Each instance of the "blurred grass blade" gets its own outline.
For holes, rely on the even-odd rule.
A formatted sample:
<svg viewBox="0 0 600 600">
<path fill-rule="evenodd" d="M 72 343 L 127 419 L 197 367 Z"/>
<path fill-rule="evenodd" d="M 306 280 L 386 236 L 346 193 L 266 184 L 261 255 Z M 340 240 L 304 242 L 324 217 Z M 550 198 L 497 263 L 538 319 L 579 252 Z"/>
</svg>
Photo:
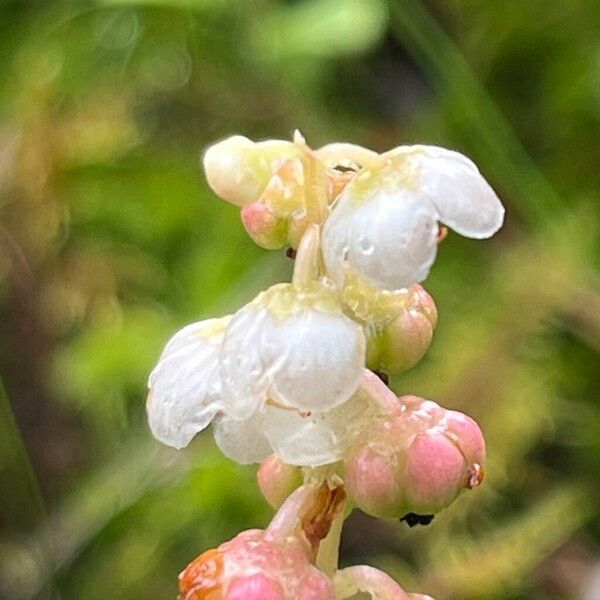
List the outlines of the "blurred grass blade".
<svg viewBox="0 0 600 600">
<path fill-rule="evenodd" d="M 3 385 L 0 380 L 0 512 L 5 520 L 6 529 L 5 534 L 0 543 L 0 597 L 10 597 L 17 598 L 16 594 L 23 592 L 23 587 L 19 585 L 19 573 L 22 566 L 28 564 L 30 556 L 27 549 L 13 546 L 12 541 L 28 534 L 43 523 L 46 512 L 38 481 L 22 438 Z M 53 577 L 48 565 L 48 556 L 41 550 L 35 559 L 36 566 L 34 570 L 37 595 L 39 599 L 51 597 L 53 585 Z M 31 583 L 31 578 L 27 577 L 27 583 Z"/>
<path fill-rule="evenodd" d="M 517 208 L 530 225 L 550 221 L 552 212 L 563 207 L 563 201 L 532 159 L 515 134 L 500 111 L 473 72 L 470 66 L 455 44 L 425 7 L 420 0 L 391 0 L 391 19 L 392 29 L 399 41 L 422 66 L 438 89 L 440 96 L 457 108 L 451 112 L 460 118 L 460 125 L 463 132 L 471 140 L 471 153 L 482 162 L 495 180 L 499 182 L 509 195 L 518 200 Z"/>
<path fill-rule="evenodd" d="M 30 531 L 44 519 L 45 509 L 37 479 L 21 436 L 11 408 L 3 385 L 0 380 L 0 483 L 2 511 L 14 528 L 21 533 Z"/>
</svg>

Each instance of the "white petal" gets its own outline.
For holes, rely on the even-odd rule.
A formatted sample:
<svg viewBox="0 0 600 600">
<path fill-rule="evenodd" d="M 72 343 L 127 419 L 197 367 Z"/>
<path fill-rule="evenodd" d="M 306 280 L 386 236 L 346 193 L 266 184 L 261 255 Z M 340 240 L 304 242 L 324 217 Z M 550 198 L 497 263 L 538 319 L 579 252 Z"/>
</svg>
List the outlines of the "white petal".
<svg viewBox="0 0 600 600">
<path fill-rule="evenodd" d="M 372 195 L 357 201 L 351 185 L 340 197 L 324 227 L 323 238 L 324 257 L 327 268 L 339 287 L 344 286 L 345 268 L 353 269 L 359 277 L 372 285 L 385 290 L 395 290 L 408 287 L 427 278 L 437 252 L 437 213 L 432 204 L 418 196 L 413 188 L 399 188 L 384 179 Z"/>
<path fill-rule="evenodd" d="M 233 460 L 241 464 L 250 464 L 260 462 L 273 452 L 262 431 L 262 423 L 263 415 L 257 412 L 249 418 L 240 420 L 225 416 L 217 418 L 213 425 L 215 441 L 223 453 Z"/>
<path fill-rule="evenodd" d="M 283 462 L 289 464 L 307 466 L 317 466 L 337 462 L 341 457 L 341 445 L 334 431 L 323 418 L 323 413 L 315 413 L 310 417 L 302 417 L 296 410 L 271 407 L 267 407 L 264 426 L 266 434 L 275 452 Z"/>
<path fill-rule="evenodd" d="M 184 448 L 197 433 L 206 427 L 221 407 L 220 383 L 217 366 L 220 346 L 224 328 L 230 317 L 222 319 L 210 319 L 187 326 L 180 331 L 169 341 L 149 379 L 149 392 L 147 406 L 149 424 L 153 434 L 159 441 L 176 448 Z"/>
<path fill-rule="evenodd" d="M 223 383 L 225 411 L 238 419 L 251 415 L 269 398 L 279 404 L 304 410 L 327 410 L 342 403 L 349 398 L 358 387 L 364 365 L 365 347 L 364 335 L 360 326 L 337 310 L 314 306 L 310 302 L 303 306 L 302 294 L 290 284 L 271 289 L 271 306 L 262 305 L 256 301 L 246 306 L 236 314 L 226 332 L 221 353 L 221 379 Z M 291 304 L 295 307 L 287 313 L 274 309 L 273 305 L 285 307 Z"/>
<path fill-rule="evenodd" d="M 301 466 L 318 466 L 332 463 L 341 459 L 348 448 L 352 447 L 360 435 L 365 433 L 376 409 L 365 394 L 358 392 L 345 403 L 329 412 L 321 413 L 316 412 L 303 416 L 296 411 L 267 405 L 264 421 L 264 431 L 276 454 L 286 463 Z"/>
<path fill-rule="evenodd" d="M 261 331 L 265 325 L 266 313 L 265 309 L 257 310 L 251 304 L 237 311 L 228 327 L 224 338 L 220 356 L 220 373 L 223 390 L 223 396 L 224 406 L 227 414 L 237 419 L 247 418 L 257 411 L 262 401 L 266 399 L 268 388 L 268 380 L 262 376 L 265 369 L 261 355 L 260 347 Z"/>
<path fill-rule="evenodd" d="M 481 174 L 474 163 L 465 156 L 457 152 L 433 146 L 410 146 L 399 148 L 383 156 L 407 152 L 416 157 L 420 165 L 420 192 L 435 205 L 439 216 L 439 220 L 463 236 L 479 239 L 488 238 L 498 231 L 503 223 L 505 209 L 494 191 Z"/>
<path fill-rule="evenodd" d="M 270 394 L 272 398 L 282 404 L 302 410 L 328 410 L 343 403 L 356 391 L 361 379 L 365 353 L 364 336 L 359 326 L 343 314 L 334 314 L 317 310 L 306 310 L 281 322 L 271 318 L 271 326 L 265 333 L 269 351 L 267 358 L 269 364 L 278 366 L 273 372 Z"/>
</svg>

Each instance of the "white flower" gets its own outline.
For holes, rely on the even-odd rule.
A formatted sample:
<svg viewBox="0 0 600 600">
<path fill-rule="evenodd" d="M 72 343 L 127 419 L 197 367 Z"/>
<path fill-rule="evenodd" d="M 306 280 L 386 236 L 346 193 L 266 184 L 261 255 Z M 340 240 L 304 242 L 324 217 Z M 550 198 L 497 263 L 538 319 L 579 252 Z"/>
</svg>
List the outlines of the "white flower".
<svg viewBox="0 0 600 600">
<path fill-rule="evenodd" d="M 341 405 L 329 411 L 323 412 L 301 413 L 294 409 L 287 409 L 267 404 L 248 418 L 239 420 L 226 416 L 216 418 L 214 425 L 216 442 L 224 454 L 237 462 L 244 464 L 259 462 L 273 452 L 285 463 L 300 466 L 319 466 L 333 463 L 342 459 L 345 453 L 363 432 L 368 431 L 369 423 L 373 418 L 375 407 L 364 392 L 358 390 L 351 398 Z"/>
<path fill-rule="evenodd" d="M 268 290 L 232 317 L 204 321 L 187 326 L 169 341 L 149 379 L 148 416 L 151 429 L 156 438 L 168 445 L 178 448 L 186 446 L 196 434 L 213 421 L 215 440 L 224 454 L 243 464 L 258 462 L 274 451 L 288 464 L 317 466 L 340 460 L 346 444 L 366 413 L 368 404 L 357 390 L 363 373 L 365 357 L 365 338 L 361 327 L 342 313 L 337 293 L 330 287 L 316 281 L 300 289 L 291 284 L 280 284 Z"/>
<path fill-rule="evenodd" d="M 269 400 L 275 405 L 305 411 L 327 411 L 345 402 L 357 390 L 365 363 L 365 339 L 361 326 L 343 314 L 339 298 L 334 289 L 316 280 L 306 287 L 298 288 L 292 284 L 279 284 L 262 293 L 253 301 L 236 313 L 226 331 L 221 352 L 220 367 L 225 412 L 230 416 L 241 419 L 255 413 Z"/>
<path fill-rule="evenodd" d="M 371 285 L 384 290 L 394 290 L 406 288 L 426 278 L 435 259 L 437 248 L 438 222 L 442 222 L 464 236 L 479 239 L 490 237 L 501 227 L 504 216 L 504 208 L 495 193 L 480 173 L 474 163 L 460 153 L 436 147 L 419 145 L 400 147 L 382 155 L 380 166 L 363 169 L 341 194 L 324 226 L 323 237 L 324 260 L 329 273 L 339 287 L 343 289 L 347 274 L 354 274 Z"/>
<path fill-rule="evenodd" d="M 157 365 L 149 376 L 147 408 L 149 424 L 154 436 L 163 443 L 178 448 L 186 447 L 193 437 L 207 426 L 222 407 L 220 384 L 218 369 L 218 358 L 224 331 L 231 318 L 228 316 L 220 319 L 210 319 L 189 325 L 178 332 L 167 344 Z"/>
</svg>

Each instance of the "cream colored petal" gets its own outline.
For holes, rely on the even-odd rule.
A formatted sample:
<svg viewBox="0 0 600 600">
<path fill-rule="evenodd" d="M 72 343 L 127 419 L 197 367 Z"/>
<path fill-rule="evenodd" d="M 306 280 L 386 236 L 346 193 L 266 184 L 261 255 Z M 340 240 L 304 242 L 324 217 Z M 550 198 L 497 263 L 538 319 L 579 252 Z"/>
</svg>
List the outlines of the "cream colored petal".
<svg viewBox="0 0 600 600">
<path fill-rule="evenodd" d="M 274 451 L 282 461 L 288 464 L 306 466 L 318 466 L 332 463 L 341 459 L 341 446 L 335 432 L 325 420 L 323 413 L 315 413 L 309 417 L 303 417 L 296 411 L 292 409 L 284 409 L 270 406 L 266 409 L 264 428 L 265 434 L 272 446 Z"/>
<path fill-rule="evenodd" d="M 220 375 L 223 388 L 223 400 L 226 413 L 232 417 L 238 419 L 248 418 L 258 410 L 262 402 L 266 399 L 269 385 L 268 379 L 265 375 L 266 367 L 262 358 L 260 341 L 262 336 L 262 330 L 267 327 L 267 317 L 265 309 L 257 309 L 251 305 L 247 305 L 236 313 L 228 327 L 223 342 L 220 355 Z"/>
<path fill-rule="evenodd" d="M 280 140 L 272 140 L 256 143 L 243 136 L 235 135 L 214 144 L 207 149 L 202 159 L 203 165 L 207 180 L 211 188 L 222 198 L 238 206 L 243 206 L 258 199 L 273 173 L 274 162 L 281 159 L 297 156 L 300 152 L 297 146 L 291 142 Z"/>
</svg>

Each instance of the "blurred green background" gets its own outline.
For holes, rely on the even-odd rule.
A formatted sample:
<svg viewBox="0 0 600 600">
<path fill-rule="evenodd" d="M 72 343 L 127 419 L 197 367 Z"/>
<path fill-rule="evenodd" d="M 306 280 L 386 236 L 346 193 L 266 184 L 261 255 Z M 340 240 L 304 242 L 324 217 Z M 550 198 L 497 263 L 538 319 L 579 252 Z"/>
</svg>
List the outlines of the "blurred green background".
<svg viewBox="0 0 600 600">
<path fill-rule="evenodd" d="M 256 248 L 244 234 L 236 208 L 214 199 L 197 165 L 203 147 L 231 133 L 287 139 L 297 126 L 313 146 L 346 139 L 382 151 L 398 144 L 420 142 L 450 146 L 474 158 L 508 206 L 506 226 L 492 241 L 476 242 L 450 233 L 426 286 L 437 300 L 441 322 L 426 360 L 392 384 L 398 392 L 420 394 L 477 417 L 487 436 L 490 456 L 485 486 L 462 497 L 427 528 L 413 529 L 356 513 L 346 522 L 341 563 L 369 563 L 387 569 L 409 589 L 430 593 L 439 600 L 600 600 L 600 289 L 597 269 L 600 183 L 600 12 L 597 0 L 431 0 L 92 0 L 1 1 L 0 11 L 0 373 L 6 393 L 0 394 L 0 599 L 174 599 L 179 571 L 197 554 L 248 527 L 263 526 L 273 514 L 258 494 L 253 467 L 240 467 L 218 455 L 209 431 L 180 453 L 160 446 L 148 432 L 144 411 L 146 378 L 165 341 L 182 324 L 231 311 L 269 284 L 289 278 L 290 264 L 283 255 Z"/>
</svg>

